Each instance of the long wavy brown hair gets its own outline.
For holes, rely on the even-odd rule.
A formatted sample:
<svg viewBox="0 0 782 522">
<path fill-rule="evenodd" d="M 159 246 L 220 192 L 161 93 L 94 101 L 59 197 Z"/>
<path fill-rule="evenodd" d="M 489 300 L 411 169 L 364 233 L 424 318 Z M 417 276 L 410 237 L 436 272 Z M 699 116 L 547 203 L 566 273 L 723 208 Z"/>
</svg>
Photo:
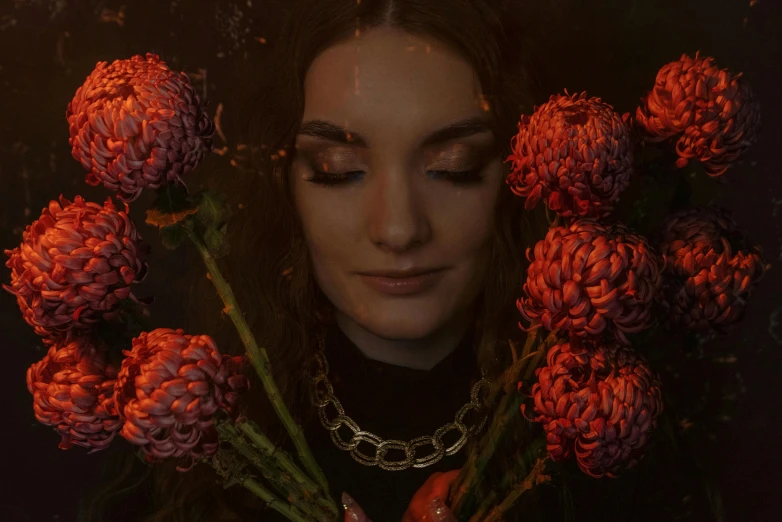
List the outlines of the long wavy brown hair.
<svg viewBox="0 0 782 522">
<path fill-rule="evenodd" d="M 537 95 L 532 79 L 528 32 L 508 0 L 291 0 L 275 39 L 271 40 L 267 63 L 248 60 L 235 85 L 235 105 L 228 103 L 248 163 L 226 167 L 224 157 L 208 158 L 190 178 L 201 178 L 209 189 L 226 193 L 235 211 L 228 228 L 230 254 L 219 262 L 258 341 L 268 351 L 276 381 L 291 411 L 306 431 L 314 409 L 309 407 L 307 385 L 300 369 L 311 353 L 314 336 L 323 318 L 328 316 L 329 304 L 311 274 L 310 261 L 291 195 L 287 174 L 295 152 L 294 144 L 304 105 L 303 82 L 307 69 L 316 56 L 334 44 L 377 26 L 392 26 L 413 34 L 435 38 L 460 54 L 477 71 L 498 144 L 497 154 L 506 159 L 520 114 L 531 110 Z M 542 212 L 524 212 L 522 199 L 503 189 L 496 206 L 492 266 L 479 299 L 478 318 L 482 337 L 476 349 L 480 364 L 493 376 L 507 363 L 507 340 L 523 337 L 517 325 L 520 317 L 515 305 L 526 273 L 525 249 L 543 236 L 547 225 Z M 172 465 L 165 464 L 143 471 L 153 479 L 140 481 L 157 507 L 145 521 L 239 520 L 242 505 L 247 500 L 239 487 L 222 490 L 209 466 L 201 465 L 184 474 L 175 472 Z M 224 353 L 242 353 L 244 349 L 229 319 L 220 312 L 223 306 L 199 265 L 189 282 L 188 332 L 213 335 Z M 84 520 L 101 520 L 111 499 L 116 505 L 111 520 L 121 519 L 122 488 L 137 466 L 125 463 L 125 472 L 94 496 L 84 511 Z M 273 440 L 287 448 L 287 436 L 276 421 L 259 380 L 251 376 L 254 392 L 247 397 L 247 415 L 260 423 Z"/>
</svg>

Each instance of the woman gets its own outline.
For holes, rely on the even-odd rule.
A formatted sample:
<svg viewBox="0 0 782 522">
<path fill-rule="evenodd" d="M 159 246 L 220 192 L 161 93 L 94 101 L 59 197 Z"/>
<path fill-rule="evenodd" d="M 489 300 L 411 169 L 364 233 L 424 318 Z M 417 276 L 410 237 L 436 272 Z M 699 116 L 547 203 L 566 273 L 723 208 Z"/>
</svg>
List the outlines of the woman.
<svg viewBox="0 0 782 522">
<path fill-rule="evenodd" d="M 256 71 L 262 79 L 246 83 L 249 94 L 235 111 L 253 151 L 254 168 L 246 175 L 217 176 L 205 165 L 199 170 L 216 189 L 228 192 L 239 207 L 230 223 L 229 278 L 259 342 L 269 351 L 275 376 L 338 500 L 345 491 L 359 504 L 345 514 L 347 520 L 360 520 L 363 512 L 376 522 L 430 519 L 435 508 L 445 518 L 448 485 L 456 475 L 475 436 L 451 454 L 434 456 L 425 467 L 364 465 L 335 444 L 309 399 L 314 385 L 303 370 L 323 338 L 329 381 L 348 418 L 381 439 L 409 440 L 432 434 L 451 423 L 483 374 L 490 379 L 503 370 L 509 337 L 522 341 L 515 305 L 525 270 L 524 248 L 544 234 L 540 214 L 536 225 L 504 183 L 510 144 L 520 113 L 530 110 L 522 34 L 499 0 L 303 0 L 290 3 L 288 16 L 270 50 L 272 64 Z M 207 497 L 194 483 L 201 473 L 204 485 L 215 480 L 202 467 L 160 480 L 164 508 L 152 520 L 238 520 L 283 520 L 280 516 L 244 494 L 239 488 L 228 489 L 229 498 L 198 504 Z M 206 327 L 220 308 L 206 299 L 215 293 L 199 272 L 190 302 L 203 303 L 203 315 L 191 313 L 192 328 L 214 336 L 223 351 L 242 351 L 235 334 L 226 323 Z M 261 423 L 274 417 L 257 382 L 248 415 Z M 286 439 L 274 422 L 263 428 L 282 444 Z M 451 429 L 442 444 L 454 447 L 460 433 Z M 467 428 L 475 429 L 487 412 L 474 412 Z M 431 444 L 417 448 L 416 458 L 435 453 Z M 387 461 L 401 461 L 399 448 L 384 455 Z M 352 436 L 346 424 L 336 432 L 345 442 Z M 357 449 L 374 456 L 376 449 L 364 442 Z M 330 405 L 325 412 L 331 420 L 337 414 Z"/>
<path fill-rule="evenodd" d="M 323 310 L 330 375 L 336 397 L 359 427 L 383 439 L 408 440 L 425 435 L 452 421 L 480 376 L 475 347 L 483 345 L 485 371 L 496 372 L 497 340 L 517 335 L 515 301 L 522 277 L 521 206 L 504 184 L 509 143 L 526 98 L 520 48 L 509 40 L 514 31 L 502 25 L 501 5 L 478 1 L 351 1 L 297 2 L 291 7 L 291 24 L 281 32 L 291 38 L 272 53 L 289 66 L 282 77 L 276 75 L 248 114 L 250 132 L 263 146 L 259 171 L 267 176 L 261 190 L 291 204 L 275 226 L 291 235 L 268 251 L 272 262 L 261 274 L 279 274 L 291 265 L 291 281 L 282 287 L 270 278 L 259 280 L 256 295 L 280 297 L 290 331 L 267 337 L 264 346 L 302 346 L 301 354 L 288 353 L 294 363 L 315 347 L 319 324 L 312 321 L 312 310 Z M 321 422 L 310 422 L 305 432 L 336 496 L 347 490 L 374 520 L 400 520 L 416 490 L 434 473 L 458 469 L 464 462 L 465 448 L 425 467 L 390 470 L 360 464 L 336 446 Z M 435 270 L 422 281 L 394 284 L 393 278 L 426 271 Z M 407 517 L 423 515 L 431 498 L 422 498 L 407 509 Z M 270 217 L 261 215 L 246 222 L 260 236 L 259 251 L 266 237 L 256 226 Z M 346 441 L 351 435 L 346 426 L 337 432 Z M 359 446 L 362 453 L 374 455 L 376 448 Z M 402 450 L 386 457 L 398 461 Z"/>
<path fill-rule="evenodd" d="M 313 59 L 304 77 L 304 108 L 286 176 L 316 283 L 331 305 L 335 327 L 329 331 L 327 353 L 332 352 L 347 382 L 336 397 L 344 396 L 346 412 L 361 428 L 384 439 L 407 440 L 432 433 L 453 418 L 460 405 L 469 401 L 469 389 L 479 377 L 474 364 L 472 323 L 487 310 L 477 302 L 487 283 L 487 272 L 496 267 L 504 247 L 511 274 L 518 263 L 495 230 L 496 222 L 511 219 L 508 214 L 497 214 L 500 193 L 508 194 L 502 144 L 508 146 L 490 113 L 494 91 L 486 107 L 484 90 L 495 88 L 484 73 L 485 88 L 475 67 L 454 43 L 423 32 L 411 33 L 404 23 L 407 14 L 421 12 L 425 7 L 401 3 L 382 5 L 380 25 L 362 23 L 364 13 L 358 12 L 355 36 L 332 44 Z M 411 488 L 428 468 L 398 470 L 368 469 L 346 459 L 330 440 L 322 445 L 319 431 L 314 449 L 329 473 L 347 465 L 354 467 L 344 485 L 372 515 L 398 521 Z M 420 510 L 430 499 L 424 497 L 409 506 L 407 517 Z M 473 19 L 482 16 L 479 3 L 472 3 Z M 382 497 L 362 487 L 369 484 L 384 491 Z M 503 304 L 512 306 L 512 295 L 502 294 Z M 370 448 L 362 453 L 373 456 L 377 448 Z M 435 11 L 431 17 L 445 23 Z M 398 446 L 396 461 L 404 454 Z M 459 468 L 459 457 L 450 466 Z M 519 287 L 508 283 L 507 290 Z"/>
</svg>

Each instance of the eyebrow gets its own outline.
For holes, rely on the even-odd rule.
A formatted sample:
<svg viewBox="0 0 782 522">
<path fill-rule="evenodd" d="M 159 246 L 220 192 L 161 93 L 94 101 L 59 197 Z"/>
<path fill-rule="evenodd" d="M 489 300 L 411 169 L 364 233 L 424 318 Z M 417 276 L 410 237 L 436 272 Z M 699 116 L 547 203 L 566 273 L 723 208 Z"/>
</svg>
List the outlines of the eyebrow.
<svg viewBox="0 0 782 522">
<path fill-rule="evenodd" d="M 313 136 L 340 143 L 367 148 L 369 147 L 369 141 L 358 133 L 350 131 L 339 125 L 323 120 L 310 120 L 301 125 L 297 135 Z M 463 138 L 491 130 L 487 120 L 480 117 L 472 117 L 449 124 L 433 132 L 423 139 L 419 146 L 423 147 L 428 146 L 459 138 Z"/>
</svg>

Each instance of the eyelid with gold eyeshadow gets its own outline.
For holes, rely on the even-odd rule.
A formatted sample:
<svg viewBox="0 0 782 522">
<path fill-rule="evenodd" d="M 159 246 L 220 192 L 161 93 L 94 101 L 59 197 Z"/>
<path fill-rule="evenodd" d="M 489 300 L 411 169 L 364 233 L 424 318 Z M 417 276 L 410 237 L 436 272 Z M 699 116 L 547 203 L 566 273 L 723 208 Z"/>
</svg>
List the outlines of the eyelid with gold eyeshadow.
<svg viewBox="0 0 782 522">
<path fill-rule="evenodd" d="M 484 167 L 480 166 L 475 168 L 464 170 L 428 170 L 427 174 L 436 178 L 442 178 L 451 182 L 455 186 L 459 186 L 480 184 L 483 180 L 482 171 Z M 303 179 L 305 181 L 326 186 L 332 186 L 344 184 L 349 182 L 358 175 L 364 174 L 364 171 L 333 172 L 323 171 L 310 167 L 312 175 Z"/>
<path fill-rule="evenodd" d="M 486 152 L 477 151 L 468 145 L 462 144 L 456 144 L 438 152 L 427 155 L 430 164 L 437 164 L 440 168 L 426 170 L 427 174 L 434 177 L 446 178 L 456 185 L 464 185 L 480 183 L 483 179 L 480 173 L 485 168 Z M 346 150 L 339 146 L 329 146 L 326 150 L 314 151 L 301 151 L 308 168 L 312 171 L 312 175 L 303 180 L 326 186 L 340 185 L 348 182 L 355 177 L 364 173 L 366 169 L 339 168 L 339 165 L 329 166 L 336 158 L 338 164 L 346 159 L 345 163 L 363 163 L 350 161 L 357 159 L 357 155 L 350 150 Z M 448 163 L 465 164 L 474 166 L 462 168 L 450 168 L 444 164 Z M 463 158 L 463 161 L 452 161 L 452 157 Z M 460 152 L 454 154 L 454 149 Z M 315 166 L 321 165 L 320 170 Z"/>
</svg>

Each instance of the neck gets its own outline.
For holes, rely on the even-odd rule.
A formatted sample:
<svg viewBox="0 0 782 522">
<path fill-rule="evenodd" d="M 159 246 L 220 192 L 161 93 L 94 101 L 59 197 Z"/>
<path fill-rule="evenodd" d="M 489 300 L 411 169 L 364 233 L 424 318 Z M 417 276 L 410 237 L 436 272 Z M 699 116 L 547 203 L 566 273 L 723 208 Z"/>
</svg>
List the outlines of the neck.
<svg viewBox="0 0 782 522">
<path fill-rule="evenodd" d="M 338 326 L 349 340 L 353 342 L 366 357 L 375 360 L 385 363 L 420 370 L 430 370 L 455 350 L 468 330 L 473 314 L 470 310 L 455 317 L 441 328 L 424 337 L 412 339 L 402 339 L 385 333 L 381 336 L 360 325 L 346 315 L 339 311 L 335 311 L 335 319 Z"/>
</svg>

